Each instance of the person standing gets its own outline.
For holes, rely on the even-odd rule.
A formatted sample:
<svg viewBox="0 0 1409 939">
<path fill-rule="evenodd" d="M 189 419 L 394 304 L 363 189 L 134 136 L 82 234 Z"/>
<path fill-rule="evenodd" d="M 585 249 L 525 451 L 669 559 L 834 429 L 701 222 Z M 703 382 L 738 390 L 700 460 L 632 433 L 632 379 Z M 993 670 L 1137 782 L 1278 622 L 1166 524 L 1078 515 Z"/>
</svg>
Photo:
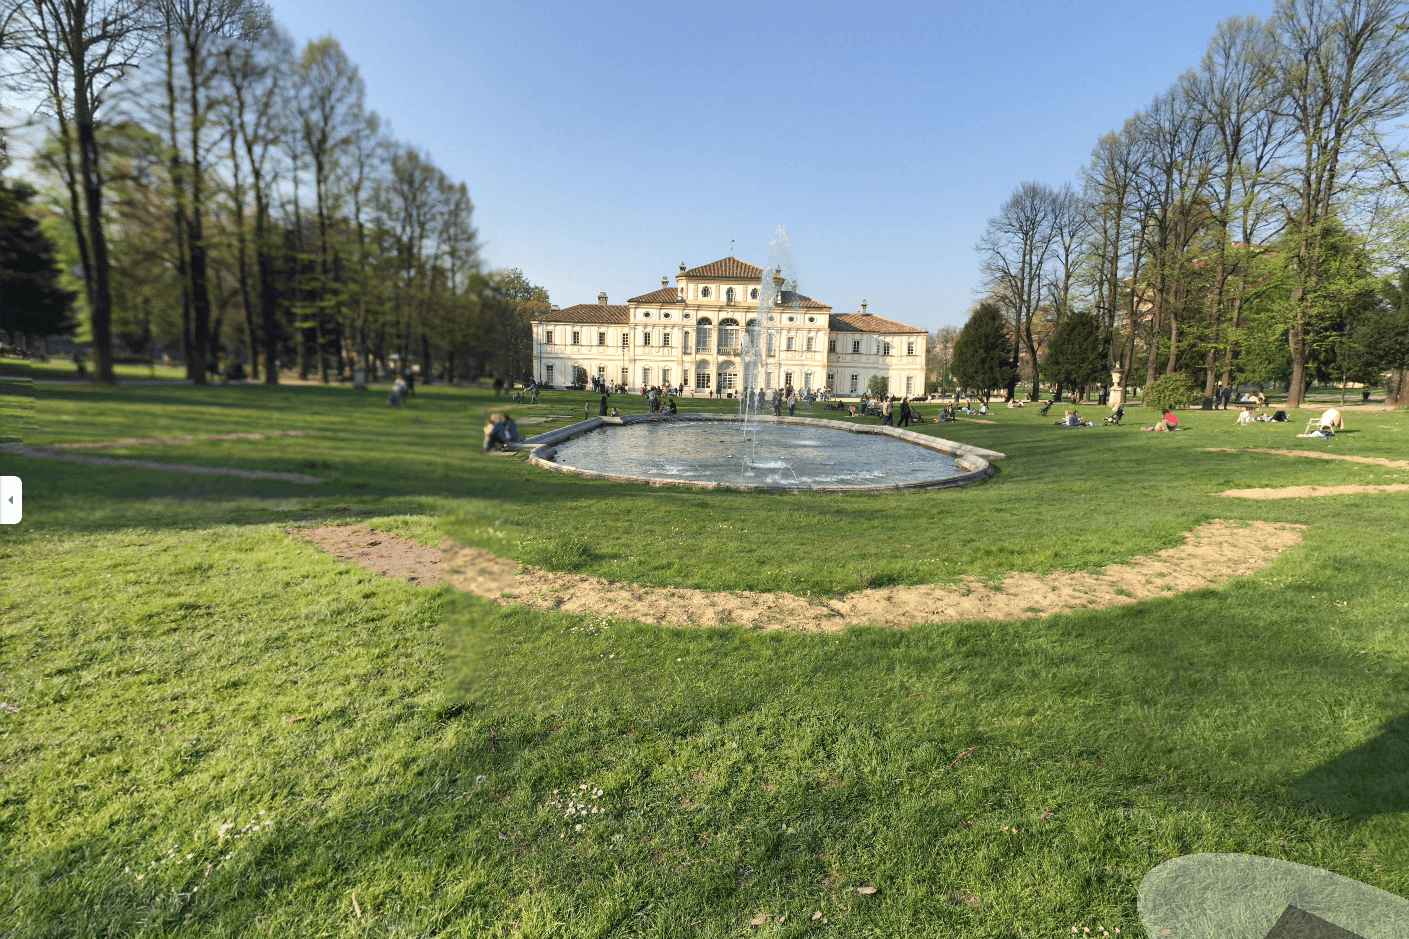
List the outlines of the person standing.
<svg viewBox="0 0 1409 939">
<path fill-rule="evenodd" d="M 415 378 L 413 370 L 408 366 L 405 370 L 404 375 L 406 386 L 406 396 L 414 396 L 414 392 Z"/>
<path fill-rule="evenodd" d="M 796 394 L 794 394 L 788 398 L 788 407 L 789 417 L 794 416 L 798 400 Z"/>
<path fill-rule="evenodd" d="M 891 399 L 888 395 L 884 401 L 881 408 L 883 426 L 894 426 L 893 421 L 893 407 Z"/>
<path fill-rule="evenodd" d="M 608 402 L 608 397 L 606 394 L 602 394 L 600 398 L 599 409 L 599 416 L 607 416 L 609 407 Z"/>
<path fill-rule="evenodd" d="M 911 421 L 912 409 L 908 396 L 902 400 L 900 407 L 900 417 L 899 426 L 909 426 Z"/>
</svg>

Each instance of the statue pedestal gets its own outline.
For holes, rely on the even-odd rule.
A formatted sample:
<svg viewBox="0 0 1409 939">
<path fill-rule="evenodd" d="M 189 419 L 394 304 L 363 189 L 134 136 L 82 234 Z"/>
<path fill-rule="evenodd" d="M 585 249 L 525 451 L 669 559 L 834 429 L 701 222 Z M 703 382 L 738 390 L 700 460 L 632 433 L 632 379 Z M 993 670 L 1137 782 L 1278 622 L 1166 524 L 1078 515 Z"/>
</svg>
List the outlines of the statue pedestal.
<svg viewBox="0 0 1409 939">
<path fill-rule="evenodd" d="M 353 381 L 354 389 L 359 390 L 367 390 L 366 373 L 363 368 L 358 367 L 353 369 Z"/>
</svg>

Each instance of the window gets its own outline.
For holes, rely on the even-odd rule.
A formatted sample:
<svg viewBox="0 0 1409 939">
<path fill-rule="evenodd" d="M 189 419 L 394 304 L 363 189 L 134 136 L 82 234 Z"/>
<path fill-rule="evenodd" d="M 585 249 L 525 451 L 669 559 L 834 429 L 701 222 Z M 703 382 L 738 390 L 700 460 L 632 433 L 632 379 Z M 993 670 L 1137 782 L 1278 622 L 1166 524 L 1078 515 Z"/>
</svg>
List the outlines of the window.
<svg viewBox="0 0 1409 939">
<path fill-rule="evenodd" d="M 624 348 L 629 346 L 629 335 L 630 335 L 628 331 L 623 331 L 621 335 L 621 344 Z"/>
<path fill-rule="evenodd" d="M 662 368 L 661 373 L 661 382 L 663 386 L 669 387 L 670 385 L 671 372 L 669 368 Z"/>
<path fill-rule="evenodd" d="M 651 334 L 649 330 L 642 331 L 642 346 L 651 346 Z"/>
<path fill-rule="evenodd" d="M 549 329 L 544 331 L 544 338 L 543 340 L 545 344 L 551 344 L 555 341 L 553 338 L 554 334 L 553 330 Z"/>
<path fill-rule="evenodd" d="M 765 373 L 765 389 L 772 389 L 773 385 L 772 380 L 772 375 L 771 371 Z"/>
<path fill-rule="evenodd" d="M 834 385 L 835 377 L 835 373 L 830 373 L 830 371 L 827 375 L 827 387 L 830 388 Z"/>
<path fill-rule="evenodd" d="M 643 311 L 642 313 L 642 317 L 645 318 L 650 318 L 652 312 L 648 311 Z"/>
<path fill-rule="evenodd" d="M 663 331 L 661 335 L 661 347 L 671 347 L 671 335 L 670 331 Z"/>
<path fill-rule="evenodd" d="M 907 348 L 906 355 L 915 355 L 915 344 L 912 340 L 907 343 Z"/>
<path fill-rule="evenodd" d="M 858 392 L 859 375 L 854 373 L 850 375 L 850 393 L 854 395 Z"/>
<path fill-rule="evenodd" d="M 651 367 L 642 367 L 642 387 L 649 387 L 650 383 Z"/>
<path fill-rule="evenodd" d="M 794 351 L 795 338 L 794 336 L 786 336 L 786 347 L 787 351 Z"/>
<path fill-rule="evenodd" d="M 882 344 L 882 349 L 881 354 L 887 356 L 891 355 L 891 345 L 888 341 Z"/>
<path fill-rule="evenodd" d="M 574 384 L 585 385 L 587 380 L 587 373 L 584 367 L 573 365 L 574 380 Z"/>
<path fill-rule="evenodd" d="M 683 353 L 688 355 L 691 351 L 690 347 L 691 343 L 691 339 L 690 332 L 687 330 L 682 333 Z"/>
<path fill-rule="evenodd" d="M 597 375 L 598 379 L 604 382 L 605 380 L 605 366 L 599 365 L 597 368 Z"/>
<path fill-rule="evenodd" d="M 669 311 L 662 311 L 661 316 L 664 319 L 669 319 L 671 315 Z"/>
<path fill-rule="evenodd" d="M 913 385 L 914 381 L 913 376 L 907 376 L 905 380 L 905 394 L 908 396 L 913 393 Z"/>
<path fill-rule="evenodd" d="M 735 291 L 733 287 L 727 288 L 725 293 L 726 303 L 730 304 L 734 303 L 735 297 Z"/>
<path fill-rule="evenodd" d="M 770 332 L 767 339 L 767 355 L 773 355 L 775 350 L 774 347 L 774 342 L 775 336 Z"/>
<path fill-rule="evenodd" d="M 759 297 L 759 289 L 755 287 L 751 289 L 750 294 L 750 299 L 757 300 Z"/>
<path fill-rule="evenodd" d="M 705 326 L 698 326 L 696 330 L 696 342 L 697 352 L 709 352 L 711 343 L 711 330 Z"/>
<path fill-rule="evenodd" d="M 718 391 L 733 390 L 736 386 L 736 380 L 737 376 L 735 372 L 723 372 L 721 371 L 718 376 Z"/>
<path fill-rule="evenodd" d="M 789 371 L 784 374 L 784 387 L 790 389 L 793 385 L 793 373 Z"/>
<path fill-rule="evenodd" d="M 861 340 L 853 340 L 853 346 L 852 350 L 853 354 L 859 354 L 861 351 Z"/>
<path fill-rule="evenodd" d="M 709 298 L 711 295 L 711 291 L 709 286 L 704 286 L 700 288 L 700 293 L 701 297 L 705 298 Z"/>
<path fill-rule="evenodd" d="M 622 367 L 621 372 L 620 383 L 623 387 L 627 385 L 629 381 L 629 372 L 627 367 Z"/>
<path fill-rule="evenodd" d="M 580 345 L 580 331 L 575 330 L 571 332 L 571 345 Z"/>
<path fill-rule="evenodd" d="M 835 353 L 837 350 L 837 341 L 834 339 L 829 339 L 828 348 L 829 353 Z"/>
<path fill-rule="evenodd" d="M 707 371 L 697 371 L 695 378 L 695 386 L 696 390 L 708 390 L 710 386 L 710 373 Z"/>
<path fill-rule="evenodd" d="M 806 341 L 806 347 L 807 351 L 813 351 L 814 349 L 815 337 L 809 334 Z"/>
<path fill-rule="evenodd" d="M 554 366 L 550 364 L 546 366 L 545 372 L 546 378 L 545 384 L 549 387 L 552 387 L 554 379 Z"/>
<path fill-rule="evenodd" d="M 607 342 L 607 333 L 604 331 L 598 331 L 598 346 L 605 346 Z"/>
<path fill-rule="evenodd" d="M 813 387 L 813 373 L 810 371 L 805 372 L 803 377 L 804 389 L 810 391 Z"/>
</svg>

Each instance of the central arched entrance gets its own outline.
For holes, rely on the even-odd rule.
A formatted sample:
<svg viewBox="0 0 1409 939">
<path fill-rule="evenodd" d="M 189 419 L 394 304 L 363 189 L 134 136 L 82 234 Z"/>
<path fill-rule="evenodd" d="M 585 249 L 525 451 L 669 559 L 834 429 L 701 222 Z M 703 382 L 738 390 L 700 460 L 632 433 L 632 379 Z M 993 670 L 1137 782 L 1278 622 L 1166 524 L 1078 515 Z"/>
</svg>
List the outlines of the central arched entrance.
<svg viewBox="0 0 1409 939">
<path fill-rule="evenodd" d="M 717 367 L 716 392 L 722 395 L 727 394 L 736 390 L 738 386 L 738 376 L 737 365 L 732 361 L 726 360 L 720 362 Z"/>
</svg>

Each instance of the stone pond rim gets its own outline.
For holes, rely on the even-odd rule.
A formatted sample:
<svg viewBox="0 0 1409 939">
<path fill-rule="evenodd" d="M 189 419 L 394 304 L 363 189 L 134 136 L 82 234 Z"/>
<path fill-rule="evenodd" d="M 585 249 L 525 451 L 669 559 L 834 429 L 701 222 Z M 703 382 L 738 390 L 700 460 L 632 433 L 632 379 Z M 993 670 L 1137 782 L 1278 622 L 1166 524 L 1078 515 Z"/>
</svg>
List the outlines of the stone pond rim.
<svg viewBox="0 0 1409 939">
<path fill-rule="evenodd" d="M 823 493 L 889 493 L 959 487 L 986 479 L 996 472 L 990 461 L 1005 458 L 1006 454 L 902 429 L 807 417 L 779 417 L 760 415 L 754 420 L 770 424 L 814 426 L 860 434 L 885 436 L 951 456 L 961 473 L 911 483 L 862 486 L 787 486 L 666 479 L 626 474 L 597 472 L 555 462 L 552 458 L 558 446 L 571 439 L 601 429 L 644 423 L 666 424 L 699 422 L 740 423 L 738 415 L 725 414 L 694 413 L 669 416 L 642 414 L 613 417 L 594 417 L 511 444 L 511 449 L 528 451 L 529 462 L 547 470 L 587 478 L 661 486 L 742 491 Z"/>
</svg>

